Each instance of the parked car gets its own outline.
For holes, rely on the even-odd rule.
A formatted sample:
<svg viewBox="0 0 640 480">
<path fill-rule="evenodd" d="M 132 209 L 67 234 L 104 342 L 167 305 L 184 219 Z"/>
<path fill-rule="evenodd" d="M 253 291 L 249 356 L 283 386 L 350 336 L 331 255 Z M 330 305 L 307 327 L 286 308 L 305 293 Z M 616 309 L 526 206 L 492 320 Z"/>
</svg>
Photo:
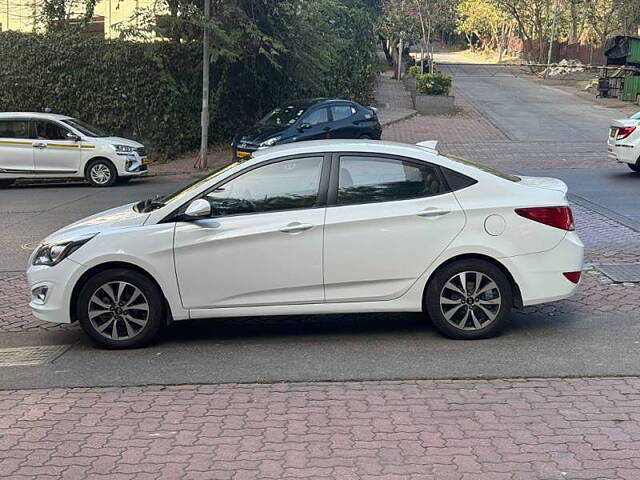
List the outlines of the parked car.
<svg viewBox="0 0 640 480">
<path fill-rule="evenodd" d="M 638 113 L 626 119 L 618 120 L 614 120 L 610 127 L 608 139 L 608 156 L 620 163 L 626 163 L 630 169 L 636 172 L 640 172 L 640 111 Z"/>
<path fill-rule="evenodd" d="M 99 345 L 112 349 L 147 345 L 166 324 L 187 319 L 246 316 L 375 312 L 425 312 L 443 334 L 456 339 L 475 339 L 493 336 L 505 327 L 512 309 L 565 298 L 575 293 L 583 265 L 583 245 L 575 233 L 565 184 L 557 179 L 507 175 L 427 148 L 396 143 L 342 140 L 301 142 L 256 152 L 254 158 L 234 163 L 160 200 L 147 200 L 105 211 L 61 229 L 44 240 L 31 255 L 27 273 L 33 314 L 40 320 L 63 323 L 78 321 L 88 336 Z"/>
<path fill-rule="evenodd" d="M 148 159 L 143 145 L 135 141 L 118 137 L 113 137 L 82 121 L 68 116 L 42 113 L 0 113 L 0 187 L 10 185 L 17 179 L 68 178 L 85 178 L 92 186 L 105 187 L 113 185 L 117 180 L 124 181 L 147 174 Z"/>
<path fill-rule="evenodd" d="M 257 150 L 275 145 L 302 141 L 324 139 L 369 139 L 380 140 L 382 128 L 378 120 L 376 107 L 365 107 L 353 101 L 336 99 L 309 99 L 292 102 L 274 109 L 270 112 L 254 126 L 236 136 L 233 141 L 232 146 L 234 157 L 240 158 L 246 157 Z"/>
</svg>

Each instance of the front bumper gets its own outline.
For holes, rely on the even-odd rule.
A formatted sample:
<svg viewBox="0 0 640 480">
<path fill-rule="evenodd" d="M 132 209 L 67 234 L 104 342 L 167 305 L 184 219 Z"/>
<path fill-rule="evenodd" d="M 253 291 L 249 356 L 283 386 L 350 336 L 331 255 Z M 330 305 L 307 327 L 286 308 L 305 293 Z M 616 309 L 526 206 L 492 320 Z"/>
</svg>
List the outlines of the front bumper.
<svg viewBox="0 0 640 480">
<path fill-rule="evenodd" d="M 58 264 L 52 267 L 46 266 L 30 266 L 27 271 L 28 284 L 31 292 L 40 287 L 47 286 L 47 295 L 43 303 L 32 296 L 29 305 L 34 316 L 39 320 L 58 323 L 70 323 L 72 318 L 70 307 L 72 290 L 81 275 L 82 266 L 69 258 L 66 258 Z"/>
</svg>

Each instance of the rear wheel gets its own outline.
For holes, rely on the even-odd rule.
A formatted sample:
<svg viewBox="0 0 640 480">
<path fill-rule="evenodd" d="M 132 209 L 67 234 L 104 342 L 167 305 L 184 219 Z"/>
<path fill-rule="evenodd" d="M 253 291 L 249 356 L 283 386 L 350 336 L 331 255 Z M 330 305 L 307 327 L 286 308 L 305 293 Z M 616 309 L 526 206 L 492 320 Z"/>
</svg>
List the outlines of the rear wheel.
<svg viewBox="0 0 640 480">
<path fill-rule="evenodd" d="M 639 160 L 634 164 L 627 164 L 629 168 L 635 172 L 640 172 L 640 160 Z"/>
<path fill-rule="evenodd" d="M 362 135 L 358 138 L 360 139 L 367 140 L 371 139 L 371 137 L 372 136 L 364 134 L 366 135 Z"/>
<path fill-rule="evenodd" d="M 459 339 L 477 339 L 486 338 L 496 335 L 507 325 L 513 302 L 512 288 L 509 280 L 501 270 L 491 263 L 483 260 L 470 259 L 457 261 L 443 268 L 435 274 L 428 285 L 425 297 L 426 309 L 431 319 L 439 331 L 450 338 Z"/>
<path fill-rule="evenodd" d="M 145 346 L 155 338 L 163 324 L 163 297 L 157 286 L 149 278 L 138 272 L 125 269 L 111 269 L 99 273 L 88 280 L 79 293 L 76 308 L 77 317 L 82 328 L 95 344 L 105 348 L 112 349 L 134 348 Z"/>
<path fill-rule="evenodd" d="M 88 182 L 93 186 L 100 187 L 108 187 L 113 185 L 116 181 L 118 179 L 116 170 L 114 166 L 109 160 L 103 159 L 97 159 L 92 161 L 87 167 L 85 177 Z"/>
<path fill-rule="evenodd" d="M 14 180 L 8 179 L 4 179 L 0 180 L 0 188 L 6 188 L 10 186 L 14 183 Z"/>
</svg>

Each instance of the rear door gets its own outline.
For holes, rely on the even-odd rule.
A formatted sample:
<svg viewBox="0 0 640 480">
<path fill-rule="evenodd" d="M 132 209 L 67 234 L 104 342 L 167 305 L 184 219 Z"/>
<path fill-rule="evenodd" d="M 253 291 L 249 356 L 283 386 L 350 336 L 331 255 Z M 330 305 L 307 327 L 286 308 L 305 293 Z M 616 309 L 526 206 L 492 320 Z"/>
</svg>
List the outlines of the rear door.
<svg viewBox="0 0 640 480">
<path fill-rule="evenodd" d="M 27 174 L 32 174 L 34 170 L 34 154 L 32 129 L 31 120 L 27 119 L 2 119 L 0 122 L 0 174 L 6 174 L 19 176 Z"/>
<path fill-rule="evenodd" d="M 439 168 L 430 164 L 401 158 L 358 154 L 342 154 L 333 158 L 329 203 L 326 214 L 324 240 L 324 276 L 326 302 L 391 300 L 404 294 L 464 228 L 465 216 L 453 194 L 447 190 Z"/>
<path fill-rule="evenodd" d="M 332 138 L 359 138 L 359 128 L 355 122 L 357 110 L 352 104 L 348 103 L 332 105 L 330 108 L 332 116 Z"/>
<path fill-rule="evenodd" d="M 67 128 L 56 122 L 45 120 L 39 120 L 35 121 L 37 141 L 34 141 L 34 153 L 35 169 L 37 174 L 46 175 L 72 175 L 78 172 L 81 158 L 81 153 L 80 142 L 73 140 L 67 139 L 67 133 L 72 133 Z"/>
</svg>

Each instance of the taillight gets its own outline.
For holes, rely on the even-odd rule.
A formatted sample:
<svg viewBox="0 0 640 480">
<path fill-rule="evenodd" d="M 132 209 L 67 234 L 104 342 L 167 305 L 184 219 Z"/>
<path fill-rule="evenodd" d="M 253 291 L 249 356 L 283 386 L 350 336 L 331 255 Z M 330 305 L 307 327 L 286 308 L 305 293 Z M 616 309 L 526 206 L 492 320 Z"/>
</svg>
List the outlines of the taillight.
<svg viewBox="0 0 640 480">
<path fill-rule="evenodd" d="M 570 208 L 566 206 L 559 206 L 557 207 L 541 207 L 521 208 L 514 210 L 517 214 L 525 218 L 557 228 L 569 231 L 573 231 L 575 227 L 572 212 Z"/>
<path fill-rule="evenodd" d="M 636 130 L 636 126 L 628 126 L 626 127 L 622 127 L 618 129 L 616 139 L 619 140 L 627 138 L 630 135 Z"/>
</svg>

